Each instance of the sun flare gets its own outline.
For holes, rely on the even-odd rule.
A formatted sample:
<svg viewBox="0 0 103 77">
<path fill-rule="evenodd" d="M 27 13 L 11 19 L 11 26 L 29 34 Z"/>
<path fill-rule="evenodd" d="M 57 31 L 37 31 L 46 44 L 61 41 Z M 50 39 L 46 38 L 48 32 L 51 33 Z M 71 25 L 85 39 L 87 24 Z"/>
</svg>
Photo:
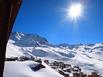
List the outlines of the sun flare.
<svg viewBox="0 0 103 77">
<path fill-rule="evenodd" d="M 75 20 L 82 16 L 83 8 L 82 4 L 78 3 L 73 3 L 75 4 L 71 4 L 68 10 L 68 15 L 71 19 Z"/>
</svg>

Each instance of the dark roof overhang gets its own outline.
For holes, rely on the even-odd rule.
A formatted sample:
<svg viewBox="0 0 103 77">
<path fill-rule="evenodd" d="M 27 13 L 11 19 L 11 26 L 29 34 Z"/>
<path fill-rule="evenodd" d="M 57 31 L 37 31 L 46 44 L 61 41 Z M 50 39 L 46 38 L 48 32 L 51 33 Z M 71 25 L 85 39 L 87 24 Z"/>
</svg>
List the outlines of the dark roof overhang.
<svg viewBox="0 0 103 77">
<path fill-rule="evenodd" d="M 5 58 L 6 48 L 7 42 L 9 38 L 10 34 L 12 30 L 12 28 L 14 24 L 14 22 L 18 13 L 20 7 L 22 2 L 22 0 L 0 0 L 0 77 L 3 77 L 4 64 Z"/>
</svg>

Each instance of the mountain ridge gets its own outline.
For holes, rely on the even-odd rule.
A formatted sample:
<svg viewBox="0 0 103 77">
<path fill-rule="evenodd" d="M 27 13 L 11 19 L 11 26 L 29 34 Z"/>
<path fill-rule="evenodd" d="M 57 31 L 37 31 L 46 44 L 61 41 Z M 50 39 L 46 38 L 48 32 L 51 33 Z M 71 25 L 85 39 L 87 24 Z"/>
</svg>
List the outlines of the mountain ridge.
<svg viewBox="0 0 103 77">
<path fill-rule="evenodd" d="M 47 38 L 41 36 L 35 33 L 35 34 L 30 33 L 16 32 L 12 32 L 10 38 L 10 39 L 15 40 L 15 41 L 20 40 L 20 38 L 22 38 L 25 34 L 25 36 L 34 37 L 32 36 L 37 37 L 40 39 L 45 41 L 44 45 L 45 44 L 49 43 L 50 46 L 49 40 L 48 42 Z M 71 46 L 69 45 L 74 46 L 86 45 L 93 46 L 95 44 L 96 44 L 98 43 L 83 43 L 85 44 L 81 43 L 74 44 L 64 43 L 54 44 L 50 43 L 53 45 L 58 46 L 65 46 L 63 47 L 67 46 Z M 99 41 L 98 44 L 99 44 L 103 44 L 102 42 L 100 43 Z M 15 39 L 16 37 L 16 40 Z M 35 40 L 35 39 L 34 38 L 34 40 Z"/>
</svg>

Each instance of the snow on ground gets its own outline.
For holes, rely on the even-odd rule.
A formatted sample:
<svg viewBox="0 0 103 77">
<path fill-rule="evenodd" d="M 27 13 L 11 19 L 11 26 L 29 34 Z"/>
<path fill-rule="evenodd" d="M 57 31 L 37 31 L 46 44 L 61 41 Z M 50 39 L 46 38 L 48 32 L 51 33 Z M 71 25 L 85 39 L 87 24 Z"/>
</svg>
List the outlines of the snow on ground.
<svg viewBox="0 0 103 77">
<path fill-rule="evenodd" d="M 64 61 L 65 63 L 67 62 L 73 65 L 77 65 L 81 67 L 84 71 L 84 72 L 88 71 L 92 71 L 96 70 L 100 72 L 102 74 L 103 74 L 102 69 L 103 71 L 103 58 L 102 60 L 103 52 L 102 53 L 101 49 L 103 45 L 103 44 L 97 44 L 91 47 L 92 46 L 85 46 L 87 45 L 79 46 L 76 50 L 75 48 L 75 52 L 73 49 L 71 50 L 66 47 L 59 47 L 45 46 L 29 47 L 22 47 L 12 44 L 15 42 L 11 40 L 8 42 L 7 49 L 6 57 L 17 57 L 26 55 L 30 55 L 39 57 L 43 59 L 54 60 Z"/>
<path fill-rule="evenodd" d="M 7 49 L 5 50 L 7 50 L 6 55 L 7 59 L 9 57 L 14 57 L 23 56 L 24 55 L 22 49 L 21 51 L 21 47 L 17 46 L 13 44 L 12 45 L 13 41 L 11 40 L 10 40 L 7 45 Z"/>
<path fill-rule="evenodd" d="M 12 61 L 8 62 L 5 62 L 4 76 L 5 77 L 64 77 L 61 75 L 53 69 L 49 67 L 49 66 L 44 63 L 42 64 L 47 67 L 45 68 L 43 68 L 37 71 L 33 71 L 30 67 L 32 65 L 36 66 L 38 63 L 31 61 L 17 62 L 19 61 Z"/>
</svg>

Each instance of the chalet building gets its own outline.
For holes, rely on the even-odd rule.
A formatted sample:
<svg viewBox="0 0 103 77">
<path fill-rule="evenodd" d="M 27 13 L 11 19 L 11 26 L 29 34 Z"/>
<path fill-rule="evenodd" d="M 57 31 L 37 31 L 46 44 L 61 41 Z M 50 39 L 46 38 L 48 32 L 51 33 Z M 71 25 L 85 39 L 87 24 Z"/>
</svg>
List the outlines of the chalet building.
<svg viewBox="0 0 103 77">
<path fill-rule="evenodd" d="M 70 64 L 66 64 L 63 62 L 59 62 L 55 61 L 51 63 L 50 64 L 48 60 L 44 60 L 44 62 L 50 66 L 51 66 L 51 68 L 55 69 L 57 71 L 62 75 L 65 77 L 99 77 L 101 76 L 97 74 L 99 73 L 94 72 L 93 71 L 91 75 L 84 74 L 83 72 L 80 71 L 82 71 L 80 67 L 78 66 L 71 66 Z"/>
<path fill-rule="evenodd" d="M 30 57 L 24 56 L 20 56 L 18 59 L 18 61 L 23 61 L 30 60 Z"/>
<path fill-rule="evenodd" d="M 73 73 L 73 77 L 81 77 L 80 74 L 81 73 Z"/>
<path fill-rule="evenodd" d="M 71 67 L 71 65 L 69 64 L 64 64 L 65 68 Z"/>
<path fill-rule="evenodd" d="M 69 77 L 69 74 L 65 74 L 64 77 Z"/>
<path fill-rule="evenodd" d="M 18 57 L 13 57 L 9 58 L 5 58 L 5 61 L 14 61 L 18 60 Z"/>
<path fill-rule="evenodd" d="M 94 72 L 93 71 L 91 75 L 88 75 L 88 77 L 100 77 L 100 75 L 98 73 Z"/>
<path fill-rule="evenodd" d="M 43 61 L 47 64 L 49 64 L 49 60 L 45 60 Z"/>
<path fill-rule="evenodd" d="M 71 73 L 72 69 L 73 68 L 64 68 L 63 70 L 64 72 L 68 72 Z"/>
</svg>

